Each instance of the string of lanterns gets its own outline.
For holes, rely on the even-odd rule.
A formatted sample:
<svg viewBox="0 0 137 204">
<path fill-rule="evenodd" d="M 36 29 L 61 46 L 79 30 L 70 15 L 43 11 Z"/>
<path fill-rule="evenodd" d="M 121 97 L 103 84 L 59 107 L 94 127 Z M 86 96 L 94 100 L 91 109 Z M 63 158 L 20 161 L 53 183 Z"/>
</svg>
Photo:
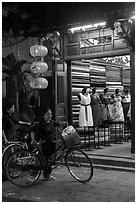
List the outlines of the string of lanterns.
<svg viewBox="0 0 137 204">
<path fill-rule="evenodd" d="M 48 33 L 44 38 L 43 36 L 40 40 L 40 44 L 38 45 L 34 45 L 30 47 L 30 52 L 31 56 L 35 58 L 36 57 L 40 57 L 40 61 L 34 61 L 30 66 L 30 71 L 35 74 L 36 74 L 36 77 L 32 79 L 31 78 L 30 85 L 33 89 L 43 89 L 47 88 L 48 84 L 48 80 L 41 76 L 43 74 L 48 70 L 48 66 L 46 62 L 44 62 L 44 57 L 47 56 L 48 52 L 48 51 L 47 47 L 43 45 L 43 43 L 45 40 L 49 40 L 52 45 L 59 55 L 60 57 L 61 55 L 61 54 L 57 47 L 55 45 L 60 36 L 60 33 L 57 31 L 52 32 L 54 33 Z"/>
<path fill-rule="evenodd" d="M 31 46 L 30 51 L 31 56 L 34 57 L 39 57 L 42 59 L 39 61 L 34 61 L 30 66 L 30 71 L 33 73 L 37 74 L 37 76 L 35 78 L 31 79 L 30 84 L 31 88 L 36 89 L 43 89 L 47 88 L 48 84 L 48 83 L 47 79 L 42 77 L 41 75 L 47 71 L 48 70 L 48 66 L 46 62 L 44 62 L 43 57 L 44 57 L 48 54 L 48 50 L 46 46 L 42 45 L 33 45 L 35 46 Z"/>
</svg>

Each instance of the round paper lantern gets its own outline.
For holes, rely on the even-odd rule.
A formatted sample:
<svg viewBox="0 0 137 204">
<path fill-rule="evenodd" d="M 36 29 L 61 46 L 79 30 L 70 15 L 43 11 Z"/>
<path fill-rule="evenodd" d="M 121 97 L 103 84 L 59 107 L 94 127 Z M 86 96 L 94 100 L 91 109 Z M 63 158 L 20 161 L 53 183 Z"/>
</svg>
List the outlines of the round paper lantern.
<svg viewBox="0 0 137 204">
<path fill-rule="evenodd" d="M 42 61 L 36 61 L 38 62 L 33 62 L 30 67 L 30 69 L 33 73 L 37 73 L 41 74 L 46 72 L 48 69 L 48 67 L 47 63 L 46 63 Z"/>
<path fill-rule="evenodd" d="M 35 45 L 31 47 L 30 50 L 30 54 L 34 57 L 39 57 L 37 56 L 41 57 L 45 57 L 48 53 L 48 50 L 46 46 L 40 45 Z"/>
<path fill-rule="evenodd" d="M 34 89 L 43 89 L 47 88 L 48 84 L 48 83 L 47 79 L 41 77 L 39 78 L 35 78 L 31 81 L 30 82 L 30 86 Z"/>
</svg>

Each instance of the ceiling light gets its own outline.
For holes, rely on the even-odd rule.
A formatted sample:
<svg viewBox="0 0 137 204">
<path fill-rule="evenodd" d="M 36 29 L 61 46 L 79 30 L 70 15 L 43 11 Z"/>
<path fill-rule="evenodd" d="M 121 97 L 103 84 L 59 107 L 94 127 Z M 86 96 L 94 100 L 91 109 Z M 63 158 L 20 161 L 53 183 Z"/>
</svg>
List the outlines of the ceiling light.
<svg viewBox="0 0 137 204">
<path fill-rule="evenodd" d="M 68 29 L 69 32 L 74 33 L 76 31 L 80 31 L 81 30 L 85 31 L 86 29 L 97 28 L 99 26 L 105 26 L 106 24 L 106 22 L 101 22 L 103 23 L 99 23 L 87 25 L 83 26 L 75 27 Z"/>
</svg>

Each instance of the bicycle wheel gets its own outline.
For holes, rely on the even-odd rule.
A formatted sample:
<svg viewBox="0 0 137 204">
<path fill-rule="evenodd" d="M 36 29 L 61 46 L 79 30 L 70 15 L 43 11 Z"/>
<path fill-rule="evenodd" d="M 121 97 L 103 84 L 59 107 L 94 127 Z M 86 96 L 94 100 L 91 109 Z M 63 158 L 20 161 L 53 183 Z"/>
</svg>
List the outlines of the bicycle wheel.
<svg viewBox="0 0 137 204">
<path fill-rule="evenodd" d="M 66 165 L 70 173 L 77 181 L 82 182 L 82 183 L 87 182 L 92 178 L 93 174 L 93 167 L 91 162 L 89 158 L 86 153 L 81 150 L 77 148 L 73 148 L 73 149 L 68 150 L 66 156 Z"/>
<path fill-rule="evenodd" d="M 7 161 L 5 171 L 6 169 L 6 174 L 8 179 L 15 185 L 21 187 L 26 187 L 31 185 L 35 183 L 38 179 L 41 173 L 42 165 L 40 158 L 35 154 L 26 150 L 18 150 L 11 155 Z"/>
<path fill-rule="evenodd" d="M 2 170 L 5 175 L 5 169 L 6 163 L 10 155 L 17 150 L 24 148 L 23 147 L 23 145 L 21 144 L 11 144 L 7 146 L 4 150 L 2 154 Z"/>
</svg>

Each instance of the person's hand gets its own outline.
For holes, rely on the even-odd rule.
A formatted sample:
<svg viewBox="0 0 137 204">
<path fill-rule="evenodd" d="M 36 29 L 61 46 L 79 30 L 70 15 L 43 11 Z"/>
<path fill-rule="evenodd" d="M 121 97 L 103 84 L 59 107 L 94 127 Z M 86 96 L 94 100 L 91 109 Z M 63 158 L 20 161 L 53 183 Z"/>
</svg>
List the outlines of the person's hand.
<svg viewBox="0 0 137 204">
<path fill-rule="evenodd" d="M 37 144 L 36 140 L 32 140 L 34 141 L 31 141 L 31 145 L 36 145 Z"/>
<path fill-rule="evenodd" d="M 63 124 L 67 126 L 68 126 L 68 122 L 67 121 L 63 121 Z"/>
<path fill-rule="evenodd" d="M 2 129 L 2 137 L 3 141 L 5 144 L 5 145 L 9 143 L 7 139 L 4 131 Z"/>
<path fill-rule="evenodd" d="M 63 129 L 64 128 L 68 126 L 68 122 L 67 121 L 63 121 L 62 124 Z"/>
<path fill-rule="evenodd" d="M 7 145 L 9 143 L 7 139 L 5 140 L 4 141 L 5 145 Z"/>
<path fill-rule="evenodd" d="M 31 122 L 26 122 L 26 125 L 31 126 Z"/>
</svg>

